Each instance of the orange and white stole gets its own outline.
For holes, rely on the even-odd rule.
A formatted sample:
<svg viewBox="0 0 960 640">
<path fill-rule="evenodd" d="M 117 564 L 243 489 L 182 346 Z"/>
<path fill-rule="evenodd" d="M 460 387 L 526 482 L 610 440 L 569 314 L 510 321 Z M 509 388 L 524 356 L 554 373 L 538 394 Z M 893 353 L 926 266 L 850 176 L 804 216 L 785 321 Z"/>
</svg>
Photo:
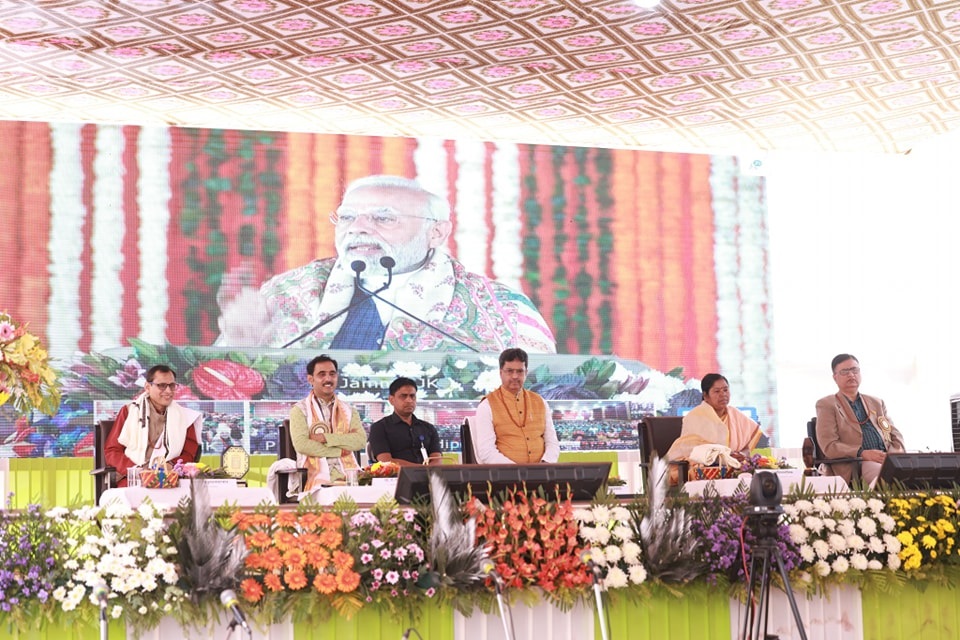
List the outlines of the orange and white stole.
<svg viewBox="0 0 960 640">
<path fill-rule="evenodd" d="M 323 429 L 325 433 L 345 434 L 349 432 L 352 415 L 352 409 L 344 402 L 336 397 L 329 412 L 322 406 L 320 400 L 311 393 L 301 404 L 311 434 L 315 433 L 315 429 Z M 348 450 L 341 450 L 340 456 L 325 459 L 313 456 L 306 456 L 307 481 L 305 490 L 311 490 L 314 486 L 330 480 L 330 469 L 337 469 L 342 476 L 345 469 L 359 469 L 354 453 Z"/>
</svg>

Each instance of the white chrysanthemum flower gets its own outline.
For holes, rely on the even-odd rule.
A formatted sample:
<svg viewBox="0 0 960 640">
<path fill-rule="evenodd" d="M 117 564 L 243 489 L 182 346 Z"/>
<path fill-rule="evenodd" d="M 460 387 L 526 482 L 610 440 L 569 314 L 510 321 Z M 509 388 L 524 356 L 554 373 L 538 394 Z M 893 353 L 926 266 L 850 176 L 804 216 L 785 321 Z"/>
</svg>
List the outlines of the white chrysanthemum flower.
<svg viewBox="0 0 960 640">
<path fill-rule="evenodd" d="M 633 529 L 627 526 L 623 525 L 619 525 L 614 528 L 612 532 L 614 537 L 624 542 L 632 540 L 634 537 L 634 533 Z"/>
<path fill-rule="evenodd" d="M 646 581 L 647 573 L 643 565 L 631 565 L 628 570 L 630 582 L 633 584 L 641 584 Z"/>
<path fill-rule="evenodd" d="M 605 546 L 609 543 L 611 535 L 610 531 L 604 527 L 596 527 L 595 541 L 599 544 Z"/>
<path fill-rule="evenodd" d="M 794 505 L 799 513 L 805 513 L 809 512 L 813 510 L 813 505 L 810 501 L 805 499 L 795 501 Z"/>
<path fill-rule="evenodd" d="M 875 514 L 879 514 L 883 512 L 885 508 L 884 502 L 876 498 L 871 498 L 867 501 L 867 505 L 871 511 Z"/>
<path fill-rule="evenodd" d="M 871 552 L 879 554 L 885 552 L 886 548 L 884 543 L 882 539 L 876 536 L 871 536 L 868 541 L 868 547 Z"/>
<path fill-rule="evenodd" d="M 617 563 L 622 557 L 622 553 L 621 549 L 617 546 L 613 545 L 609 545 L 604 548 L 604 555 L 608 564 Z"/>
<path fill-rule="evenodd" d="M 582 539 L 586 542 L 591 543 L 596 541 L 596 528 L 588 526 L 581 526 L 578 533 L 581 539 Z"/>
<path fill-rule="evenodd" d="M 588 509 L 580 508 L 576 508 L 573 513 L 573 517 L 579 522 L 584 523 L 590 523 L 594 522 L 594 518 L 592 510 Z"/>
<path fill-rule="evenodd" d="M 808 544 L 804 544 L 799 547 L 799 553 L 802 559 L 807 563 L 811 563 L 815 560 L 816 556 L 815 552 L 812 546 Z"/>
<path fill-rule="evenodd" d="M 899 569 L 901 565 L 901 561 L 899 557 L 896 553 L 890 553 L 887 560 L 887 565 L 890 569 L 895 571 Z"/>
<path fill-rule="evenodd" d="M 45 516 L 50 519 L 59 520 L 67 516 L 71 511 L 65 507 L 54 507 L 45 512 Z"/>
<path fill-rule="evenodd" d="M 883 513 L 878 513 L 876 516 L 877 520 L 880 524 L 881 528 L 886 532 L 892 532 L 896 527 L 896 523 L 895 519 L 891 516 L 887 514 Z"/>
<path fill-rule="evenodd" d="M 851 497 L 848 502 L 850 509 L 854 511 L 861 511 L 867 508 L 867 504 L 862 498 L 858 497 Z"/>
<path fill-rule="evenodd" d="M 809 532 L 802 525 L 796 524 L 791 524 L 789 527 L 789 532 L 791 540 L 796 544 L 803 544 L 809 539 Z"/>
<path fill-rule="evenodd" d="M 860 553 L 856 553 L 851 556 L 850 561 L 850 565 L 856 570 L 862 571 L 867 569 L 868 563 L 866 556 Z"/>
<path fill-rule="evenodd" d="M 623 546 L 622 551 L 624 560 L 630 564 L 635 564 L 640 561 L 641 548 L 636 542 L 626 542 Z"/>
<path fill-rule="evenodd" d="M 831 566 L 832 570 L 836 573 L 845 573 L 849 568 L 849 562 L 846 557 L 840 556 L 834 560 Z"/>
<path fill-rule="evenodd" d="M 623 523 L 629 522 L 630 518 L 630 514 L 628 510 L 621 506 L 614 506 L 610 511 L 611 518 Z"/>
<path fill-rule="evenodd" d="M 606 589 L 621 588 L 628 586 L 628 579 L 626 573 L 616 565 L 609 568 L 604 579 L 604 586 Z"/>
<path fill-rule="evenodd" d="M 847 500 L 842 498 L 832 498 L 829 503 L 831 508 L 834 512 L 839 514 L 846 515 L 849 513 L 850 508 L 849 504 Z"/>
<path fill-rule="evenodd" d="M 832 533 L 826 538 L 832 551 L 839 553 L 844 552 L 847 548 L 846 538 L 840 534 Z"/>
<path fill-rule="evenodd" d="M 857 526 L 864 535 L 873 536 L 877 531 L 877 523 L 871 518 L 864 516 L 857 521 Z"/>
<path fill-rule="evenodd" d="M 65 586 L 56 587 L 52 593 L 53 598 L 57 601 L 62 601 L 66 596 L 67 592 Z"/>
<path fill-rule="evenodd" d="M 824 577 L 830 574 L 831 570 L 830 566 L 825 560 L 820 560 L 815 563 L 814 568 L 819 576 Z"/>
<path fill-rule="evenodd" d="M 883 565 L 880 561 L 875 559 L 868 560 L 867 566 L 868 570 L 879 570 L 883 569 Z"/>
<path fill-rule="evenodd" d="M 111 610 L 110 615 L 113 619 L 118 619 L 122 616 L 123 612 L 123 608 L 119 605 L 115 605 Z M 144 614 L 147 612 L 146 607 L 141 606 L 138 611 L 142 614 Z"/>
<path fill-rule="evenodd" d="M 856 528 L 854 522 L 849 519 L 844 519 L 839 521 L 837 525 L 837 531 L 842 535 L 848 537 L 852 535 L 856 532 Z"/>
<path fill-rule="evenodd" d="M 815 516 L 810 515 L 803 518 L 803 522 L 806 529 L 815 534 L 819 534 L 824 528 L 823 521 L 819 518 Z"/>
<path fill-rule="evenodd" d="M 824 559 L 828 557 L 830 553 L 830 546 L 826 541 L 821 539 L 813 540 L 812 547 L 816 554 L 818 558 Z"/>
<path fill-rule="evenodd" d="M 902 547 L 900 540 L 894 536 L 890 534 L 884 534 L 883 538 L 887 551 L 893 554 L 898 554 Z"/>
<path fill-rule="evenodd" d="M 824 526 L 827 530 L 831 531 L 835 530 L 837 525 L 837 521 L 832 518 L 828 517 L 823 519 Z"/>
<path fill-rule="evenodd" d="M 606 557 L 603 549 L 598 547 L 589 547 L 588 552 L 589 558 L 594 564 L 602 566 L 602 565 L 606 564 Z"/>
<path fill-rule="evenodd" d="M 785 515 L 790 519 L 795 519 L 799 512 L 795 505 L 791 504 L 783 504 L 782 507 Z"/>
<path fill-rule="evenodd" d="M 611 513 L 609 508 L 603 505 L 597 505 L 592 508 L 595 520 L 600 525 L 605 525 L 609 523 L 611 519 Z"/>
<path fill-rule="evenodd" d="M 856 551 L 862 551 L 866 547 L 866 543 L 862 537 L 858 535 L 854 534 L 846 538 L 846 544 L 849 549 Z"/>
<path fill-rule="evenodd" d="M 813 509 L 817 511 L 823 515 L 831 515 L 831 510 L 828 502 L 821 498 L 815 498 L 812 502 Z"/>
</svg>

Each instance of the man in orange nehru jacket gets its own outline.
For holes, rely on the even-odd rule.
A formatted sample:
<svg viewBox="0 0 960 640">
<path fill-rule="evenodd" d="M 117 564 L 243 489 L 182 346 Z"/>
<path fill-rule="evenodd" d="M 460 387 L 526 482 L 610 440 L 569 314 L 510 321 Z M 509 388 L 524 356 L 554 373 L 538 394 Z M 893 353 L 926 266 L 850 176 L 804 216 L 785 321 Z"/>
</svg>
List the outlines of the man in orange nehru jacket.
<svg viewBox="0 0 960 640">
<path fill-rule="evenodd" d="M 510 348 L 501 353 L 499 359 L 501 386 L 482 399 L 471 425 L 474 444 L 478 463 L 508 463 L 525 464 L 545 462 L 556 463 L 559 455 L 559 443 L 550 410 L 543 398 L 537 394 L 523 388 L 527 372 L 528 356 L 524 349 Z"/>
<path fill-rule="evenodd" d="M 174 399 L 177 385 L 175 372 L 167 365 L 156 365 L 147 370 L 145 391 L 132 402 L 120 409 L 104 448 L 105 463 L 115 468 L 119 477 L 118 486 L 126 486 L 127 468 L 135 466 L 145 466 L 158 459 L 172 463 L 181 462 L 194 462 L 198 449 L 198 435 L 202 428 L 202 413 L 179 405 Z"/>
</svg>

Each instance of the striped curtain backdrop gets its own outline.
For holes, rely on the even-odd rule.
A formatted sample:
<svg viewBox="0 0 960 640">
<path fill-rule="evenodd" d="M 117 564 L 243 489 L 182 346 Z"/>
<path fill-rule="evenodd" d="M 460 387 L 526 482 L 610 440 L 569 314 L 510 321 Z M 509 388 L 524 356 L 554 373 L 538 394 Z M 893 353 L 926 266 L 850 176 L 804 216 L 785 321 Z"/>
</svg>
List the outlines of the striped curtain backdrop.
<svg viewBox="0 0 960 640">
<path fill-rule="evenodd" d="M 224 272 L 244 267 L 255 280 L 333 253 L 333 229 L 328 220 L 347 182 L 374 172 L 417 177 L 426 187 L 449 199 L 455 213 L 448 251 L 472 269 L 504 282 L 529 294 L 555 332 L 560 353 L 612 354 L 641 361 L 663 373 L 681 367 L 688 378 L 719 369 L 748 391 L 737 402 L 770 408 L 772 348 L 764 180 L 742 173 L 733 157 L 457 141 L 213 130 L 3 122 L 0 129 L 7 150 L 0 158 L 0 205 L 5 231 L 0 237 L 0 262 L 4 275 L 0 306 L 44 335 L 54 356 L 125 346 L 127 337 L 178 344 L 209 345 L 217 335 L 216 293 Z"/>
</svg>

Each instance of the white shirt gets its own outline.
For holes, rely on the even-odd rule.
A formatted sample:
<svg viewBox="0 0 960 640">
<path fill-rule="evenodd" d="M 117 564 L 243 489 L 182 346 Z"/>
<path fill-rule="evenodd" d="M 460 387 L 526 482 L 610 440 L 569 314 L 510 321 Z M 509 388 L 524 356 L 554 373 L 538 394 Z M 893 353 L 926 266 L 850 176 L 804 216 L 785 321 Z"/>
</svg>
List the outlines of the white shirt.
<svg viewBox="0 0 960 640">
<path fill-rule="evenodd" d="M 489 400 L 484 400 L 478 406 L 470 427 L 477 462 L 481 464 L 514 464 L 514 461 L 502 454 L 496 447 L 496 434 L 494 428 Z M 560 449 L 557 435 L 549 407 L 546 406 L 544 439 L 545 449 L 541 462 L 554 463 L 558 461 Z"/>
</svg>

